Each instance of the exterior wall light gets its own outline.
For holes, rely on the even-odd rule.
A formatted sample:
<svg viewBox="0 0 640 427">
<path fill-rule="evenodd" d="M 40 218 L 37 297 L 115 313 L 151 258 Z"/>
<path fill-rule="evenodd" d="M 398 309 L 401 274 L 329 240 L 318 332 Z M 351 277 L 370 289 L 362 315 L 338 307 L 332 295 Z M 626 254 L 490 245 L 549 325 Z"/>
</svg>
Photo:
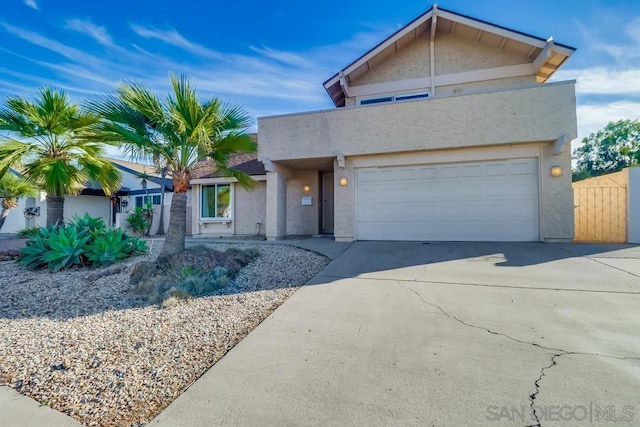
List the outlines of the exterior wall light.
<svg viewBox="0 0 640 427">
<path fill-rule="evenodd" d="M 563 171 L 561 167 L 559 166 L 554 166 L 550 168 L 550 175 L 553 177 L 558 177 L 562 176 Z"/>
<path fill-rule="evenodd" d="M 305 193 L 309 193 L 311 190 L 311 186 L 307 184 L 303 185 L 303 192 Z"/>
<path fill-rule="evenodd" d="M 339 180 L 339 185 L 342 187 L 346 187 L 348 184 L 348 179 L 345 177 L 341 177 Z"/>
</svg>

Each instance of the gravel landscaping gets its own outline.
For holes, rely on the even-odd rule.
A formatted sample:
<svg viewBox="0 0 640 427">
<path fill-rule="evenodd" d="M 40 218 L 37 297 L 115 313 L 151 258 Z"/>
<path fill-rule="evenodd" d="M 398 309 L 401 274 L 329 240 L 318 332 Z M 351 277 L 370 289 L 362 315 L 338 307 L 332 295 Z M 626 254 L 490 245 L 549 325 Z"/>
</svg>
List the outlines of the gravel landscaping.
<svg viewBox="0 0 640 427">
<path fill-rule="evenodd" d="M 222 251 L 230 247 L 257 248 L 261 255 L 242 270 L 229 286 L 216 295 L 182 301 L 171 307 L 162 309 L 133 292 L 129 283 L 129 275 L 136 262 L 155 258 L 161 248 L 159 241 L 152 241 L 150 254 L 125 261 L 119 265 L 98 269 L 77 269 L 53 274 L 46 271 L 28 271 L 11 261 L 0 262 L 0 382 L 88 425 L 145 425 L 291 295 L 326 265 L 328 259 L 317 254 L 289 246 L 242 242 L 237 244 L 216 244 L 207 246 Z"/>
</svg>

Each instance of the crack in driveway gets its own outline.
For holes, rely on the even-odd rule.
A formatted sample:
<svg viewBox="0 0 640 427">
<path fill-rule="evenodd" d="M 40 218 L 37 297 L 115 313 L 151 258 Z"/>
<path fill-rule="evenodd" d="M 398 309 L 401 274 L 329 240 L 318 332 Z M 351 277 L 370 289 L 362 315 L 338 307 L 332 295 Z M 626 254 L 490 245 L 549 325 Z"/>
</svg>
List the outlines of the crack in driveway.
<svg viewBox="0 0 640 427">
<path fill-rule="evenodd" d="M 542 350 L 553 352 L 550 365 L 541 368 L 540 376 L 534 382 L 535 393 L 528 395 L 533 418 L 537 422 L 526 427 L 540 427 L 541 423 L 535 407 L 534 402 L 540 391 L 540 382 L 545 375 L 547 370 L 557 365 L 556 358 L 568 355 L 577 355 L 592 356 L 622 360 L 640 360 L 640 357 L 625 357 L 596 353 L 578 352 L 545 346 L 532 341 L 527 341 L 516 338 L 501 332 L 497 332 L 483 326 L 471 324 L 448 312 L 439 305 L 425 300 L 420 293 L 408 287 L 402 285 L 402 281 L 394 281 L 403 289 L 417 296 L 423 303 L 439 310 L 441 314 L 467 327 L 481 330 L 493 335 L 499 336 L 514 342 L 532 346 Z"/>
</svg>

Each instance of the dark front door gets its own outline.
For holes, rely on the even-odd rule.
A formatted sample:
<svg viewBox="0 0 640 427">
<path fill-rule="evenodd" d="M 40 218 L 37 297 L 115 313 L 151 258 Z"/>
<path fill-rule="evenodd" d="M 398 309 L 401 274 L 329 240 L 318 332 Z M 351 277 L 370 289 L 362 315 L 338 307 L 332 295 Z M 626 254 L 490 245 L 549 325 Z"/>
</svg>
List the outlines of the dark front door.
<svg viewBox="0 0 640 427">
<path fill-rule="evenodd" d="M 333 234 L 334 230 L 334 173 L 332 172 L 322 173 L 322 233 L 329 234 Z"/>
</svg>

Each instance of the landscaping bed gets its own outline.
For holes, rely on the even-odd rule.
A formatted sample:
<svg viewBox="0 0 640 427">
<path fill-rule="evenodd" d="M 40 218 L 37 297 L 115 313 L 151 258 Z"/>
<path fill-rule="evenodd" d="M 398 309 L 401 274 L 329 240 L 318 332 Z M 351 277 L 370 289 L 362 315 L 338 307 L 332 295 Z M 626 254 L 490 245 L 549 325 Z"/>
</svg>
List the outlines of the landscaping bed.
<svg viewBox="0 0 640 427">
<path fill-rule="evenodd" d="M 159 253 L 161 242 L 151 241 L 149 254 L 128 259 L 124 262 L 100 269 L 79 268 L 54 273 L 44 270 L 28 271 L 10 260 L 0 263 L 0 382 L 88 425 L 144 425 L 151 420 L 302 285 L 326 265 L 328 259 L 317 254 L 290 246 L 250 243 L 209 245 L 222 252 L 231 247 L 244 249 L 257 248 L 259 255 L 213 295 L 178 301 L 166 308 L 151 303 L 148 297 L 137 292 L 128 280 L 135 264 L 144 260 L 153 260 Z"/>
</svg>

